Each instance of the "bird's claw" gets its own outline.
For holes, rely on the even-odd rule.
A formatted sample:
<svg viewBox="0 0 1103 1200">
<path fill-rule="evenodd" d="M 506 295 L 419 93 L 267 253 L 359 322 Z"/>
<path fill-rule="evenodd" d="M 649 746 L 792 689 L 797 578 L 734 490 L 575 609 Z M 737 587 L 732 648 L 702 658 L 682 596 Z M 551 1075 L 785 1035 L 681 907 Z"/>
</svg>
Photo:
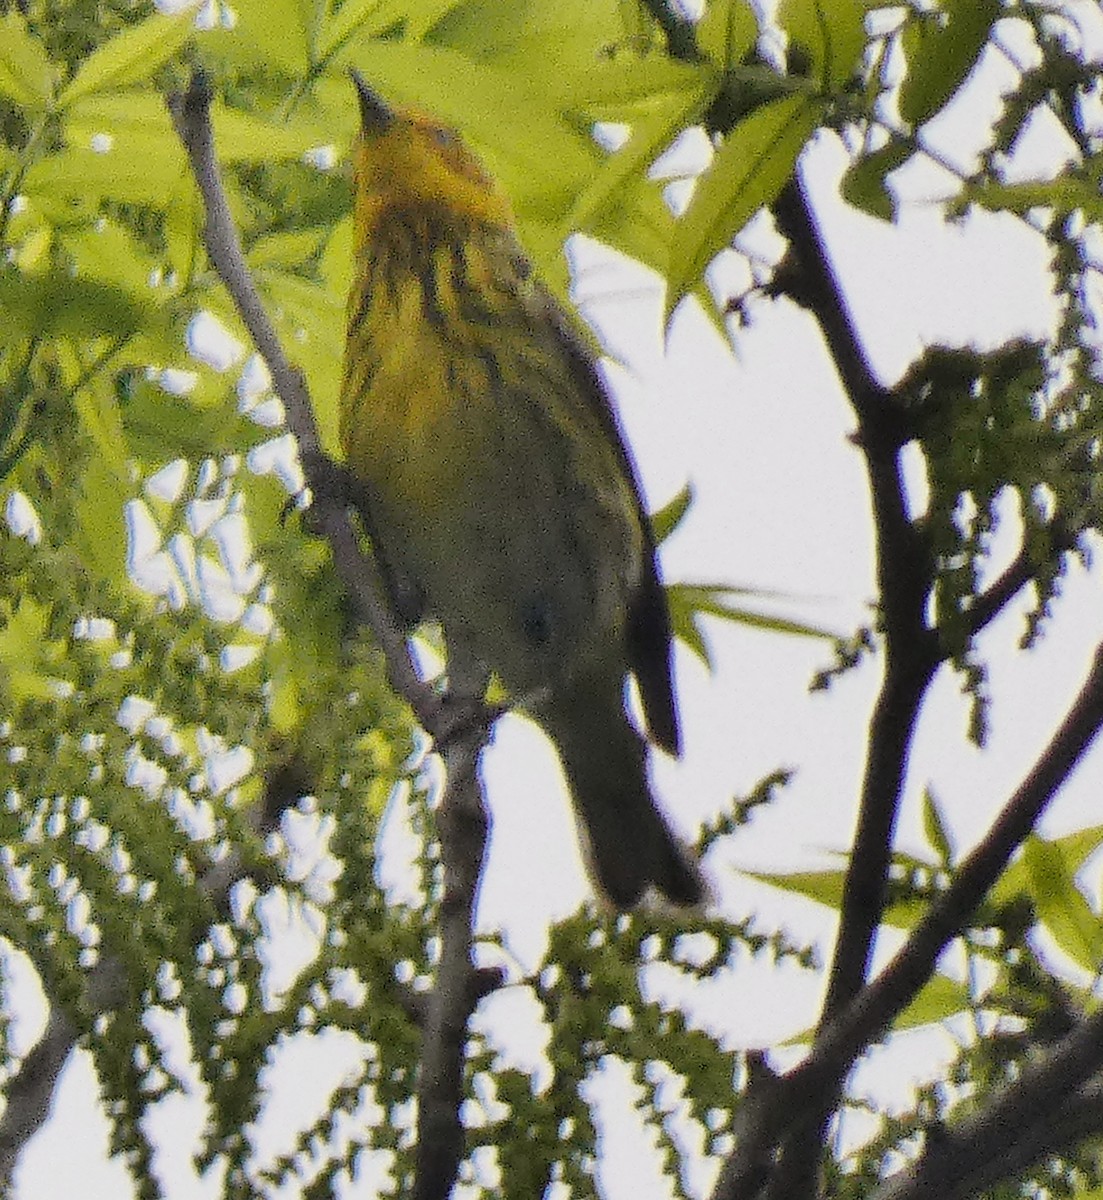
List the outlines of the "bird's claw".
<svg viewBox="0 0 1103 1200">
<path fill-rule="evenodd" d="M 507 710 L 501 705 L 489 705 L 480 698 L 448 692 L 439 698 L 430 720 L 433 736 L 433 750 L 439 753 L 458 740 L 470 734 L 477 734 L 480 741 L 485 741 L 493 724 Z"/>
</svg>

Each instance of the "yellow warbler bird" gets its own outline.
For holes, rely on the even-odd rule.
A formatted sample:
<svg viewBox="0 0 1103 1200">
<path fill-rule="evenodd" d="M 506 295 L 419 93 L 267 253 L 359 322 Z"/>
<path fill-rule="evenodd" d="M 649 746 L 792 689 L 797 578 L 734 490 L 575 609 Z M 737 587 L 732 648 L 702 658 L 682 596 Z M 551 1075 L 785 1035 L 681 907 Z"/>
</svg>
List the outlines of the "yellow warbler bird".
<svg viewBox="0 0 1103 1200">
<path fill-rule="evenodd" d="M 646 747 L 624 713 L 623 688 L 627 670 L 636 674 L 650 739 L 672 754 L 680 750 L 672 683 L 670 620 L 634 472 L 594 362 L 519 248 L 508 202 L 456 135 L 420 117 L 392 110 L 354 71 L 363 122 L 354 149 L 355 261 L 340 407 L 340 437 L 348 468 L 364 493 L 364 523 L 396 606 L 411 626 L 423 616 L 438 619 L 446 639 L 449 675 L 483 689 L 492 672 L 547 733 L 558 749 L 600 888 L 618 909 L 634 906 L 651 886 L 677 904 L 696 904 L 705 897 L 702 878 L 655 806 L 646 779 Z"/>
</svg>

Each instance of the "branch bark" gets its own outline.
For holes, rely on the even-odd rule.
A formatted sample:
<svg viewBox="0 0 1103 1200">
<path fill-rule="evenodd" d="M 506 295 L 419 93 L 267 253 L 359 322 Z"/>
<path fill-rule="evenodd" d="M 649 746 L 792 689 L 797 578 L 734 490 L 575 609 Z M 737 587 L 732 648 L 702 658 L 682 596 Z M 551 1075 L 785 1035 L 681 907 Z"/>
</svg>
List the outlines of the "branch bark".
<svg viewBox="0 0 1103 1200">
<path fill-rule="evenodd" d="M 885 906 L 892 845 L 916 719 L 940 659 L 937 633 L 927 625 L 926 610 L 934 569 L 922 536 L 909 518 L 899 457 L 903 437 L 889 394 L 872 372 L 798 176 L 780 193 L 774 215 L 789 243 L 800 300 L 815 316 L 858 422 L 857 442 L 865 456 L 874 523 L 881 625 L 885 649 L 885 670 L 870 724 L 867 758 L 856 827 L 842 898 L 839 930 L 820 1025 L 822 1031 L 861 989 L 867 977 L 872 943 Z M 828 1122 L 837 1102 L 837 1091 L 828 1090 L 815 1110 L 789 1128 L 765 1194 L 774 1200 L 811 1191 Z"/>
<path fill-rule="evenodd" d="M 1096 1077 L 1103 1062 L 1103 1013 L 1086 1019 L 1045 1057 L 1025 1068 L 1020 1078 L 974 1115 L 953 1128 L 940 1130 L 915 1162 L 876 1189 L 869 1200 L 922 1200 L 935 1194 L 942 1200 L 967 1200 L 1024 1171 L 1048 1154 L 1063 1152 L 1103 1129 L 1103 1081 Z"/>
<path fill-rule="evenodd" d="M 492 716 L 473 695 L 441 700 L 418 678 L 406 641 L 373 561 L 363 554 L 345 506 L 315 488 L 315 516 L 332 549 L 337 569 L 362 621 L 368 624 L 385 654 L 391 685 L 410 705 L 423 727 L 443 749 L 446 783 L 438 814 L 445 879 L 441 921 L 442 953 L 434 988 L 427 1005 L 418 1093 L 418 1147 L 412 1196 L 428 1199 L 449 1194 L 465 1149 L 460 1109 L 463 1098 L 463 1055 L 467 1022 L 480 996 L 499 984 L 498 973 L 475 971 L 471 957 L 472 923 L 487 834 L 487 820 L 476 770 Z M 186 93 L 168 98 L 173 123 L 188 155 L 205 207 L 204 241 L 211 259 L 268 369 L 307 468 L 323 460 L 305 380 L 288 362 L 251 279 L 221 183 L 210 118 L 211 94 L 203 74 L 196 72 Z"/>
<path fill-rule="evenodd" d="M 993 886 L 1057 792 L 1103 728 L 1103 642 L 1096 649 L 1086 681 L 1066 717 L 983 840 L 963 862 L 950 886 L 934 903 L 886 968 L 831 1020 L 822 1025 L 809 1056 L 791 1072 L 763 1085 L 752 1110 L 744 1115 L 741 1141 L 723 1169 L 713 1200 L 743 1200 L 756 1194 L 762 1163 L 775 1161 L 777 1145 L 793 1128 L 807 1124 L 809 1113 L 820 1113 L 825 1096 L 834 1096 L 859 1054 L 890 1026 L 935 970 L 938 959 Z M 1053 1060 L 1052 1070 L 1058 1073 L 1082 1058 L 1085 1072 L 1064 1076 L 1058 1092 L 1068 1091 L 1100 1067 L 1099 1050 L 1085 1051 L 1092 1035 L 1089 1022 L 1083 1022 L 1060 1046 L 1082 1047 Z M 1043 1106 L 1051 1076 L 1041 1075 L 1038 1121 L 1052 1120 L 1055 1114 Z M 779 1168 L 771 1175 L 771 1188 L 781 1173 Z M 979 1117 L 1002 1102 L 994 1100 Z M 1008 1155 L 1002 1164 L 1014 1162 Z"/>
<path fill-rule="evenodd" d="M 9 1195 L 21 1150 L 47 1119 L 55 1090 L 65 1066 L 80 1037 L 79 1029 L 67 1012 L 57 1004 L 50 1004 L 44 1031 L 24 1060 L 20 1069 L 4 1089 L 6 1103 L 0 1122 L 0 1194 Z M 119 962 L 111 958 L 104 958 L 90 971 L 88 981 L 88 1002 L 92 1011 L 106 1011 L 117 1006 L 124 992 Z"/>
<path fill-rule="evenodd" d="M 418 1084 L 418 1139 L 412 1200 L 437 1200 L 448 1195 L 456 1178 L 464 1150 L 464 1134 L 458 1113 L 463 1094 L 463 1069 L 467 1024 L 480 998 L 502 982 L 497 972 L 475 972 L 472 967 L 470 949 L 475 903 L 488 830 L 476 772 L 481 745 L 463 741 L 448 744 L 443 752 L 447 783 L 437 816 L 446 878 L 441 908 L 441 957 L 430 1002 Z"/>
</svg>

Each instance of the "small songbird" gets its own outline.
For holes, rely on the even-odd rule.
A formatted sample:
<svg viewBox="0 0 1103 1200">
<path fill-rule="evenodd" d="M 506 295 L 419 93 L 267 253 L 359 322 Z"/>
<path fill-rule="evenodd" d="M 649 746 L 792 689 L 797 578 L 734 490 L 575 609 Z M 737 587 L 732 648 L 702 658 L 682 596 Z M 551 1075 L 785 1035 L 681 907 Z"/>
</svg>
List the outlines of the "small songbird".
<svg viewBox="0 0 1103 1200">
<path fill-rule="evenodd" d="M 698 905 L 706 895 L 702 876 L 655 806 L 646 777 L 646 746 L 624 712 L 626 672 L 636 674 L 649 739 L 670 754 L 679 754 L 680 738 L 672 683 L 670 618 L 633 467 L 592 355 L 523 255 L 505 195 L 455 134 L 424 118 L 393 110 L 355 72 L 362 126 L 354 148 L 354 269 L 340 406 L 340 438 L 348 469 L 362 493 L 364 525 L 397 611 L 411 626 L 425 616 L 439 621 L 446 642 L 449 676 L 484 687 L 492 674 L 555 743 L 588 845 L 590 865 L 601 890 L 619 910 L 633 907 L 651 887 L 678 905 Z"/>
</svg>

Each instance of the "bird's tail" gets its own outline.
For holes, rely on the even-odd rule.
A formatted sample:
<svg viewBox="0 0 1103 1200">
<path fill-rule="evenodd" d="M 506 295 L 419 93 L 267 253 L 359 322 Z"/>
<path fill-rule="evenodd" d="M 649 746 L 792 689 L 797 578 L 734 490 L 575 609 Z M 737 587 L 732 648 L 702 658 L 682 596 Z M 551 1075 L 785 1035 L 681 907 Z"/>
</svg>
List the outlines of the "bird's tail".
<svg viewBox="0 0 1103 1200">
<path fill-rule="evenodd" d="M 557 748 L 589 852 L 589 867 L 601 890 L 620 911 L 629 909 L 638 903 L 652 885 L 669 901 L 679 906 L 695 906 L 706 900 L 707 888 L 699 870 L 667 824 L 652 798 L 646 775 L 646 746 L 629 722 L 617 687 L 610 696 L 607 687 L 594 686 L 591 681 L 561 690 L 541 708 L 538 718 Z"/>
</svg>

